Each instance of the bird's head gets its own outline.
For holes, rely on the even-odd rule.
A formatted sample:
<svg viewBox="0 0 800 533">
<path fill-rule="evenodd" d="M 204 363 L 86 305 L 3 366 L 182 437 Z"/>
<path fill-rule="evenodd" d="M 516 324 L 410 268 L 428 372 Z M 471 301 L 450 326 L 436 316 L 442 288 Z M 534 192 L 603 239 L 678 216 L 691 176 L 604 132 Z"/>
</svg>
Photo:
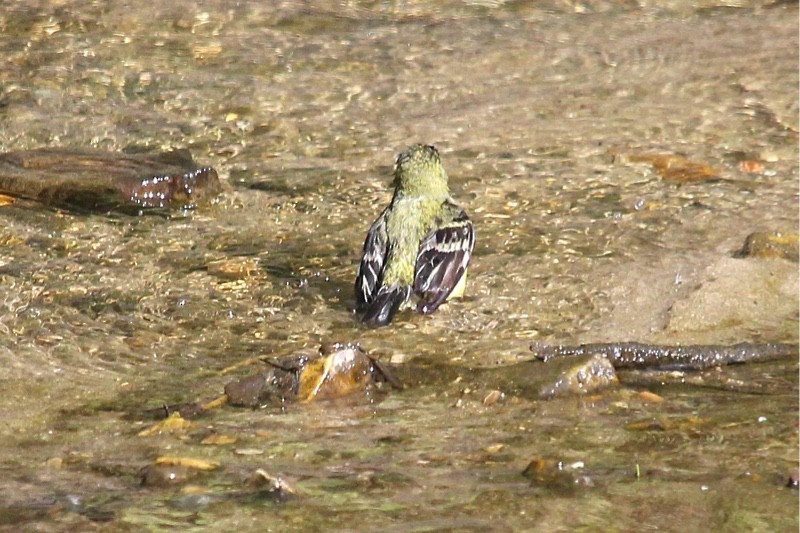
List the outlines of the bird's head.
<svg viewBox="0 0 800 533">
<path fill-rule="evenodd" d="M 397 193 L 407 197 L 416 196 L 430 196 L 445 199 L 449 197 L 448 178 L 440 159 L 437 149 L 431 145 L 416 144 L 411 146 L 397 156 L 395 167 L 395 178 L 394 183 Z"/>
</svg>

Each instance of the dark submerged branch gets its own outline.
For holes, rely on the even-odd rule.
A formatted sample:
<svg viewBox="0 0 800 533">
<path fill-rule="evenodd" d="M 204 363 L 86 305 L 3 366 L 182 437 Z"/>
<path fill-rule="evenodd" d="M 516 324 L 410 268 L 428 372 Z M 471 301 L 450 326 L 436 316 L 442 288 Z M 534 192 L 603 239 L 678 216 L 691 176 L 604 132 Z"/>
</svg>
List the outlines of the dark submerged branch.
<svg viewBox="0 0 800 533">
<path fill-rule="evenodd" d="M 532 343 L 531 348 L 536 358 L 545 361 L 555 357 L 574 357 L 599 353 L 607 357 L 616 369 L 632 369 L 651 368 L 696 370 L 725 365 L 768 361 L 798 357 L 798 345 L 777 343 L 741 343 L 733 345 L 697 345 L 677 346 L 655 345 L 633 342 L 621 343 L 594 343 L 575 346 L 549 345 L 541 343 Z"/>
<path fill-rule="evenodd" d="M 791 380 L 778 377 L 763 377 L 759 379 L 741 379 L 727 372 L 720 372 L 716 369 L 685 372 L 681 371 L 643 370 L 626 371 L 620 374 L 620 379 L 629 387 L 660 387 L 674 385 L 686 385 L 708 389 L 732 391 L 739 393 L 764 395 L 787 394 L 796 389 L 795 385 Z"/>
</svg>

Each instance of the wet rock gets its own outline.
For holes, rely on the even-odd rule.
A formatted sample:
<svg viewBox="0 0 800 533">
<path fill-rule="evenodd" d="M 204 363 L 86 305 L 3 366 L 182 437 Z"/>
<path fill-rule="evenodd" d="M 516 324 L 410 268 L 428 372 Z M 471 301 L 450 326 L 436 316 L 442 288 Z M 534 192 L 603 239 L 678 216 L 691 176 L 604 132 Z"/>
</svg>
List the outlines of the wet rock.
<svg viewBox="0 0 800 533">
<path fill-rule="evenodd" d="M 330 346 L 323 349 L 323 356 L 304 365 L 300 372 L 298 398 L 302 401 L 309 401 L 317 399 L 328 399 L 346 395 L 359 390 L 364 390 L 372 380 L 373 362 L 358 345 L 347 344 Z"/>
<path fill-rule="evenodd" d="M 253 407 L 271 404 L 279 404 L 286 401 L 310 401 L 340 397 L 365 390 L 372 384 L 378 382 L 387 382 L 400 389 L 403 385 L 395 378 L 387 367 L 369 355 L 357 345 L 346 343 L 337 343 L 323 347 L 317 356 L 298 355 L 269 361 L 272 368 L 264 372 L 229 383 L 225 387 L 225 392 L 231 405 Z"/>
<path fill-rule="evenodd" d="M 44 148 L 35 150 L 0 153 L 0 194 L 37 201 L 49 206 L 85 211 L 117 211 L 134 213 L 151 208 L 193 208 L 201 202 L 218 194 L 222 190 L 217 173 L 212 167 L 198 166 L 186 150 L 148 154 L 130 154 L 89 150 L 76 150 L 60 148 Z"/>
<path fill-rule="evenodd" d="M 776 259 L 750 260 L 725 257 L 710 265 L 702 275 L 702 284 L 684 298 L 677 300 L 669 310 L 666 332 L 675 335 L 686 332 L 713 332 L 719 336 L 728 331 L 740 338 L 744 331 L 758 332 L 761 338 L 797 339 L 797 303 L 798 285 L 797 264 Z"/>
<path fill-rule="evenodd" d="M 800 256 L 800 251 L 799 236 L 797 232 L 754 232 L 746 237 L 742 250 L 736 255 L 739 257 L 775 257 L 797 262 Z"/>
<path fill-rule="evenodd" d="M 296 396 L 297 378 L 296 373 L 277 368 L 273 368 L 267 371 L 238 380 L 227 384 L 224 389 L 230 404 L 234 406 L 253 407 L 269 404 L 278 404 L 288 399 L 292 399 Z"/>
<path fill-rule="evenodd" d="M 545 386 L 540 392 L 540 396 L 545 399 L 568 395 L 588 394 L 618 383 L 618 379 L 612 363 L 603 354 L 594 354 L 580 363 L 571 367 L 562 373 L 554 383 Z"/>
</svg>

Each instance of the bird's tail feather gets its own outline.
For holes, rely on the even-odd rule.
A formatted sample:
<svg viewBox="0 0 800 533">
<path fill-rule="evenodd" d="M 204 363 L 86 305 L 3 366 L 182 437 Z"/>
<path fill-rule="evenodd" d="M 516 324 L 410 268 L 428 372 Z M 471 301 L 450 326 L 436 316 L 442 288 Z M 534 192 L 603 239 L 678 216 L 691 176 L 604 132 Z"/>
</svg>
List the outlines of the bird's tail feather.
<svg viewBox="0 0 800 533">
<path fill-rule="evenodd" d="M 365 323 L 377 326 L 382 326 L 390 323 L 396 313 L 400 308 L 410 297 L 411 287 L 390 286 L 388 287 L 382 287 L 368 306 L 361 320 Z"/>
</svg>

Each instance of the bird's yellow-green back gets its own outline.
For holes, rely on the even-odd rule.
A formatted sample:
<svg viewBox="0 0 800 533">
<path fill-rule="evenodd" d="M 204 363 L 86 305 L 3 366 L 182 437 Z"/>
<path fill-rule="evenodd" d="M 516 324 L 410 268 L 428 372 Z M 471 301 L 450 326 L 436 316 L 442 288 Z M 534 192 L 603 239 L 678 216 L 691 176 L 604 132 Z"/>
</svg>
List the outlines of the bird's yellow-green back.
<svg viewBox="0 0 800 533">
<path fill-rule="evenodd" d="M 359 309 L 365 310 L 364 321 L 381 325 L 389 322 L 396 311 L 409 305 L 412 293 L 417 293 L 423 300 L 417 308 L 422 312 L 433 312 L 456 287 L 462 293 L 463 278 L 474 242 L 471 222 L 462 209 L 456 206 L 450 198 L 447 175 L 443 167 L 437 150 L 433 146 L 417 144 L 410 147 L 397 157 L 394 178 L 395 191 L 390 204 L 372 225 L 367 236 L 356 286 L 356 295 Z"/>
</svg>

